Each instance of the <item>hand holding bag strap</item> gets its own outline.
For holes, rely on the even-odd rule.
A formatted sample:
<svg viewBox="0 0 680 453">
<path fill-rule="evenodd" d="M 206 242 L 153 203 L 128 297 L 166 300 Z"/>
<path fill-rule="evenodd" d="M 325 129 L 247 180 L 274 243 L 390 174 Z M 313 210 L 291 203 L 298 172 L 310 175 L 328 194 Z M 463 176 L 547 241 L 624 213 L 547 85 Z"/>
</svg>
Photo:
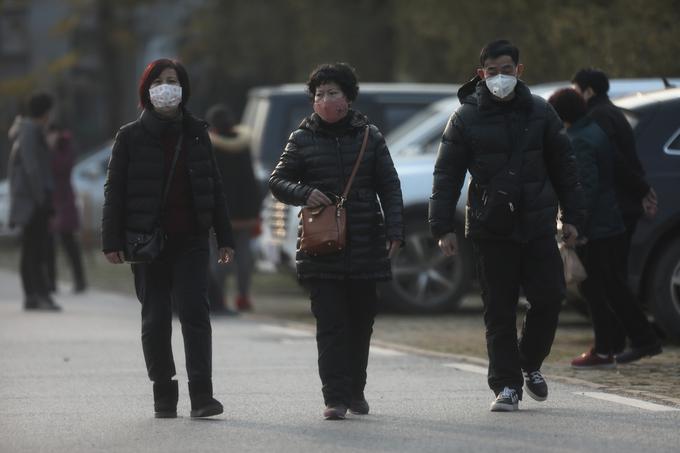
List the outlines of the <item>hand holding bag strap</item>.
<svg viewBox="0 0 680 453">
<path fill-rule="evenodd" d="M 347 183 L 344 191 L 342 197 L 341 203 L 343 203 L 347 198 L 353 182 L 361 162 L 366 150 L 369 134 L 369 127 L 367 124 L 365 131 L 362 146 L 360 152 L 356 161 L 349 179 Z"/>
</svg>

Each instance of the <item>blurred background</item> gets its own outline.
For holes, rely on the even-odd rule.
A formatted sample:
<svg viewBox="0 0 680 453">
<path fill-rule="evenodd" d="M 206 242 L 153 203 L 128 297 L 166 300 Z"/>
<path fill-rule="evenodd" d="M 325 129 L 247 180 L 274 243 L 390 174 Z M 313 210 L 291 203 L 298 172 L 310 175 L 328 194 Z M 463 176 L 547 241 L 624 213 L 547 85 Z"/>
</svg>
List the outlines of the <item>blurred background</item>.
<svg viewBox="0 0 680 453">
<path fill-rule="evenodd" d="M 556 0 L 506 0 L 501 2 L 374 0 L 327 1 L 199 0 L 0 0 L 0 130 L 6 131 L 26 96 L 35 89 L 47 90 L 58 96 L 57 118 L 73 130 L 82 154 L 112 137 L 119 126 L 134 119 L 137 113 L 136 82 L 146 64 L 157 57 L 179 57 L 189 68 L 194 93 L 189 107 L 200 116 L 216 100 L 229 102 L 237 113 L 243 109 L 249 87 L 304 81 L 311 69 L 321 61 L 348 61 L 356 67 L 361 81 L 462 83 L 473 74 L 481 46 L 493 38 L 506 37 L 519 45 L 526 68 L 525 79 L 529 84 L 568 79 L 579 67 L 599 66 L 612 77 L 656 77 L 680 74 L 680 0 L 582 0 L 565 2 Z M 0 178 L 5 178 L 9 145 L 5 132 L 0 135 Z"/>
</svg>

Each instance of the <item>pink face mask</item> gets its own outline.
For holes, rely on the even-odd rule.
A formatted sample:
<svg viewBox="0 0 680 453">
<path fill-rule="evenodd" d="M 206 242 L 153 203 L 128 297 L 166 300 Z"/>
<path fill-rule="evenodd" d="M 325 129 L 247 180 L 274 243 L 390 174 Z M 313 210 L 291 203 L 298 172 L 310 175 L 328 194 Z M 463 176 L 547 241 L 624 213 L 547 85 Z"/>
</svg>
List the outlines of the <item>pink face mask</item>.
<svg viewBox="0 0 680 453">
<path fill-rule="evenodd" d="M 314 112 L 318 114 L 326 123 L 336 123 L 347 115 L 349 108 L 348 102 L 343 98 L 337 98 L 339 99 L 326 100 L 326 99 L 318 101 L 314 103 Z"/>
</svg>

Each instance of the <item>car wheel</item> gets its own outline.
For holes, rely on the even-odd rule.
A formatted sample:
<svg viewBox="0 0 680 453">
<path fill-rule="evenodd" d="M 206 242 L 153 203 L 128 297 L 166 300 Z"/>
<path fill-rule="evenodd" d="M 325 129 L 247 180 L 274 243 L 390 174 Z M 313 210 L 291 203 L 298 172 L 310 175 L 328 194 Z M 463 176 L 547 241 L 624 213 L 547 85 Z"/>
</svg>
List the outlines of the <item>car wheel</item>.
<svg viewBox="0 0 680 453">
<path fill-rule="evenodd" d="M 432 237 L 427 226 L 421 221 L 407 222 L 406 244 L 392 261 L 393 280 L 381 286 L 381 300 L 386 308 L 401 312 L 412 313 L 432 313 L 452 311 L 457 308 L 469 287 L 472 275 L 471 250 L 468 243 L 463 238 L 459 238 L 460 252 L 457 256 L 450 258 L 443 255 L 436 242 Z"/>
<path fill-rule="evenodd" d="M 680 341 L 680 238 L 672 241 L 661 254 L 655 264 L 651 277 L 651 283 L 647 299 L 652 304 L 655 321 L 667 335 Z"/>
</svg>

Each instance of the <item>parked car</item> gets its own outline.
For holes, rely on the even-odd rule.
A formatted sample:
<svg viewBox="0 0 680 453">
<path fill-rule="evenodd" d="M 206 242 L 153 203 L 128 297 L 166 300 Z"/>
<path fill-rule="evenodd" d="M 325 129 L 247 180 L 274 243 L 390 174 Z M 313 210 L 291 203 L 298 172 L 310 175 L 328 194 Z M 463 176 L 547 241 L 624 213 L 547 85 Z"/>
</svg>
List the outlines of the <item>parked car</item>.
<svg viewBox="0 0 680 453">
<path fill-rule="evenodd" d="M 432 172 L 442 132 L 451 114 L 460 105 L 456 96 L 435 103 L 417 114 L 387 137 L 389 147 L 402 182 L 407 218 L 407 243 L 419 242 L 419 247 L 412 249 L 407 248 L 393 262 L 394 279 L 382 289 L 391 306 L 407 312 L 436 312 L 453 310 L 459 305 L 461 296 L 470 288 L 474 275 L 469 244 L 461 238 L 461 253 L 452 260 L 443 260 L 440 252 L 427 231 L 427 203 L 431 190 Z M 611 83 L 610 95 L 615 100 L 621 96 L 634 94 L 633 99 L 643 99 L 642 91 L 652 87 L 663 88 L 664 84 L 660 79 L 613 79 Z M 534 86 L 531 92 L 546 98 L 562 87 L 569 86 L 568 81 Z M 463 190 L 458 205 L 458 222 L 463 225 L 467 191 Z M 571 297 L 575 302 L 581 299 Z M 447 282 L 442 277 L 449 278 Z M 680 79 L 671 79 L 676 82 Z"/>
</svg>

